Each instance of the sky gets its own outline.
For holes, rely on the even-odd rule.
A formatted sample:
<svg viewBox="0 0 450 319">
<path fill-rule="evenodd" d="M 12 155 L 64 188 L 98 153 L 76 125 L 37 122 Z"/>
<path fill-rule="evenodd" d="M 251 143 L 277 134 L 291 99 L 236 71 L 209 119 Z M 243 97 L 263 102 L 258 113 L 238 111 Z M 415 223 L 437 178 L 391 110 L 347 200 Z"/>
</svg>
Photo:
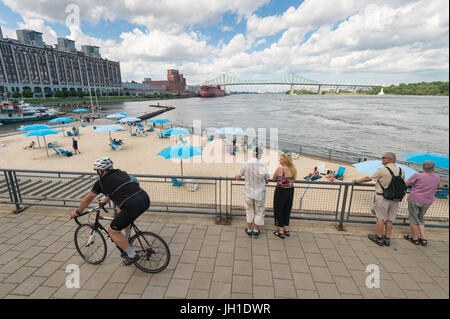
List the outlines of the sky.
<svg viewBox="0 0 450 319">
<path fill-rule="evenodd" d="M 269 80 L 295 73 L 318 82 L 378 85 L 384 85 L 425 81 L 449 81 L 449 0 L 230 0 L 47 0 L 0 0 L 0 24 L 4 36 L 16 38 L 15 30 L 26 28 L 42 32 L 46 44 L 56 44 L 57 37 L 66 37 L 75 41 L 79 50 L 82 44 L 99 46 L 102 57 L 121 63 L 122 80 L 142 81 L 145 76 L 159 81 L 165 78 L 169 68 L 177 69 L 184 74 L 188 85 L 196 85 L 224 74 L 237 78 Z"/>
</svg>

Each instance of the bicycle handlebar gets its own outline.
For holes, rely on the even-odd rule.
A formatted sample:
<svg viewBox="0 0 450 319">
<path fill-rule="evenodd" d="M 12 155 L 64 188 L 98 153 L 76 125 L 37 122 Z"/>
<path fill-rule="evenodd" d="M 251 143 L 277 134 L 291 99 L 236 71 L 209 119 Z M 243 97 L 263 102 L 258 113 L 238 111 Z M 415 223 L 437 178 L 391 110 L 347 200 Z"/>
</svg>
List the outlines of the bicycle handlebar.
<svg viewBox="0 0 450 319">
<path fill-rule="evenodd" d="M 103 209 L 104 212 L 108 213 L 108 211 L 105 207 L 105 204 L 99 204 L 99 205 L 89 210 L 82 213 L 76 217 L 74 218 L 75 222 L 79 225 L 81 225 L 81 224 L 78 220 L 78 218 L 87 214 L 95 212 L 100 212 L 100 209 Z"/>
</svg>

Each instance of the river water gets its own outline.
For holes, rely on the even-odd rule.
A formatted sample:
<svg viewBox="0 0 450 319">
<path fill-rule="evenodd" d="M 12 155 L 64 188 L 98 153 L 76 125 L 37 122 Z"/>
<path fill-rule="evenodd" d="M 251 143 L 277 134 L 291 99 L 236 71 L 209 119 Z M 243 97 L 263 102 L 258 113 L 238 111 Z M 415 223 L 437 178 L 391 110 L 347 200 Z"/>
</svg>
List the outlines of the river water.
<svg viewBox="0 0 450 319">
<path fill-rule="evenodd" d="M 192 126 L 194 120 L 202 120 L 202 128 L 231 126 L 243 128 L 278 128 L 279 140 L 305 145 L 311 148 L 324 148 L 366 155 L 377 158 L 387 151 L 392 151 L 398 154 L 426 151 L 449 154 L 449 97 L 415 96 L 364 96 L 342 95 L 304 95 L 292 96 L 281 94 L 243 94 L 216 98 L 196 98 L 169 100 L 111 103 L 102 105 L 104 114 L 122 111 L 128 112 L 132 117 L 156 110 L 147 106 L 158 102 L 162 105 L 175 106 L 175 110 L 160 115 L 184 126 Z M 16 126 L 6 125 L 0 128 L 0 132 L 14 130 Z"/>
</svg>

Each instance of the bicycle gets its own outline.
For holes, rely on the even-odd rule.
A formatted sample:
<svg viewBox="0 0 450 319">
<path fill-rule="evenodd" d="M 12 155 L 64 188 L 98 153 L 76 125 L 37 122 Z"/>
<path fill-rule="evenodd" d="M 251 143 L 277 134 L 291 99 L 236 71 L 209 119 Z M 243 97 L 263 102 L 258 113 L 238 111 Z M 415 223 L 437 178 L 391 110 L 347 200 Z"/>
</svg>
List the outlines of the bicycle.
<svg viewBox="0 0 450 319">
<path fill-rule="evenodd" d="M 105 260 L 107 253 L 107 245 L 104 235 L 113 242 L 107 231 L 98 220 L 113 220 L 113 218 L 101 216 L 100 211 L 102 208 L 107 214 L 108 210 L 102 204 L 85 212 L 74 218 L 75 222 L 79 225 L 75 231 L 74 238 L 76 248 L 81 257 L 88 263 L 97 265 L 101 263 Z M 170 251 L 166 242 L 159 236 L 151 232 L 141 232 L 133 222 L 131 225 L 135 233 L 129 240 L 131 246 L 140 257 L 138 261 L 133 264 L 143 272 L 152 273 L 157 273 L 162 271 L 168 266 L 170 259 Z M 78 218 L 85 215 L 96 212 L 94 224 L 83 224 L 78 221 Z M 122 249 L 116 245 L 120 252 L 124 253 Z"/>
</svg>

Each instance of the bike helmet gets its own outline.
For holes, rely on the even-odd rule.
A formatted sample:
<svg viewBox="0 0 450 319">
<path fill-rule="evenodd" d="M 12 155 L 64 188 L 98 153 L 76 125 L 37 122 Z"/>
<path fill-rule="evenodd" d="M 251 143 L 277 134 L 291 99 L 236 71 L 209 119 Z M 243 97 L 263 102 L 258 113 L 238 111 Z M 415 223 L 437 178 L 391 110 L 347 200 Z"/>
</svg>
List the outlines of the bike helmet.
<svg viewBox="0 0 450 319">
<path fill-rule="evenodd" d="M 109 157 L 104 157 L 96 160 L 94 164 L 93 163 L 94 170 L 105 170 L 112 169 L 113 167 L 113 163 Z"/>
</svg>

